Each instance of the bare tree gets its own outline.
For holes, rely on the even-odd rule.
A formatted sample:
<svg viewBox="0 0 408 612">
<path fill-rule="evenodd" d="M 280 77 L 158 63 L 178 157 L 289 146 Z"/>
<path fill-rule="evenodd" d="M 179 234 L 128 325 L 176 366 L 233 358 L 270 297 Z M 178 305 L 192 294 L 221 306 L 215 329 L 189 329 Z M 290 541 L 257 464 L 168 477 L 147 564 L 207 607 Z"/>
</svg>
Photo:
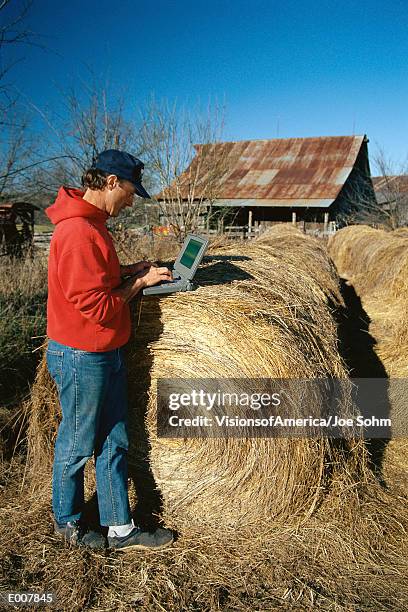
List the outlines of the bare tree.
<svg viewBox="0 0 408 612">
<path fill-rule="evenodd" d="M 20 45 L 34 44 L 35 34 L 26 27 L 25 22 L 28 13 L 33 2 L 26 2 L 18 11 L 16 15 L 11 14 L 11 9 L 16 4 L 9 0 L 0 0 L 0 110 L 1 114 L 0 121 L 0 125 L 10 125 L 10 118 L 7 116 L 16 104 L 16 96 L 11 93 L 10 88 L 10 84 L 6 82 L 6 77 L 17 62 L 21 61 L 21 58 L 11 57 L 7 58 L 6 56 L 11 54 L 11 50 Z"/>
<path fill-rule="evenodd" d="M 166 102 L 158 103 L 152 99 L 144 115 L 140 133 L 141 143 L 154 186 L 161 193 L 156 197 L 161 214 L 172 227 L 176 236 L 182 239 L 187 232 L 196 230 L 205 214 L 207 218 L 214 213 L 211 206 L 218 195 L 223 178 L 227 172 L 231 161 L 227 154 L 213 145 L 220 141 L 224 125 L 223 110 L 216 106 L 209 108 L 205 115 L 196 110 L 188 112 L 184 109 L 179 109 L 176 104 L 171 106 Z"/>
<path fill-rule="evenodd" d="M 376 184 L 375 182 L 377 200 L 378 200 L 379 213 L 385 220 L 385 224 L 392 229 L 408 225 L 408 175 L 405 171 L 404 175 L 396 174 L 390 175 L 386 174 L 376 178 Z"/>
<path fill-rule="evenodd" d="M 0 159 L 0 198 L 11 200 L 21 197 L 23 177 L 20 172 L 21 167 L 30 163 L 33 159 L 29 130 L 29 117 L 27 112 L 21 109 L 18 98 L 7 79 L 15 64 L 23 59 L 18 54 L 15 49 L 21 46 L 35 44 L 36 35 L 26 27 L 26 18 L 33 2 L 27 2 L 23 5 L 9 0 L 0 0 L 0 118 L 1 136 Z"/>
<path fill-rule="evenodd" d="M 99 152 L 109 148 L 121 148 L 137 153 L 136 147 L 138 146 L 134 126 L 125 117 L 124 98 L 111 96 L 107 85 L 101 85 L 95 80 L 60 94 L 64 105 L 62 117 L 52 117 L 36 107 L 45 124 L 47 133 L 45 148 L 49 162 L 38 169 L 36 173 L 36 181 L 39 187 L 47 192 L 54 192 L 62 184 L 79 185 L 83 172 L 92 165 Z"/>
<path fill-rule="evenodd" d="M 0 199 L 6 196 L 13 200 L 14 194 L 20 194 L 24 189 L 22 186 L 22 176 L 19 167 L 30 161 L 31 155 L 30 139 L 28 129 L 28 118 L 25 117 L 16 110 L 10 125 L 6 129 L 3 125 L 3 141 L 0 150 Z"/>
<path fill-rule="evenodd" d="M 378 175 L 375 179 L 375 187 L 378 205 L 381 209 L 381 213 L 387 219 L 387 224 L 392 230 L 408 224 L 408 167 L 407 163 L 397 164 L 387 157 L 382 149 L 379 149 L 374 158 L 374 162 Z"/>
<path fill-rule="evenodd" d="M 352 223 L 356 222 L 393 229 L 408 224 L 408 169 L 406 165 L 397 165 L 385 155 L 384 149 L 379 148 L 373 157 L 373 164 L 377 175 L 373 180 L 375 192 L 375 201 L 362 190 L 355 190 L 351 196 L 356 208 L 347 221 Z"/>
</svg>

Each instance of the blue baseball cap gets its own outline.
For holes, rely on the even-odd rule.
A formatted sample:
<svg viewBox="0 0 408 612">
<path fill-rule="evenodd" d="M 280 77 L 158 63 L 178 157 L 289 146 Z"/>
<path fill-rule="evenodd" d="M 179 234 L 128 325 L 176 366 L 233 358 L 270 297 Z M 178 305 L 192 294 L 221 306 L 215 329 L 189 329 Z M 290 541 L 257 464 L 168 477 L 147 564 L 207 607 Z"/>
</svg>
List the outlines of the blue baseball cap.
<svg viewBox="0 0 408 612">
<path fill-rule="evenodd" d="M 106 173 L 115 175 L 120 179 L 128 180 L 134 185 L 136 194 L 143 198 L 151 199 L 151 197 L 141 184 L 144 168 L 143 162 L 129 153 L 113 149 L 109 149 L 100 153 L 97 157 L 94 163 L 94 167 Z"/>
</svg>

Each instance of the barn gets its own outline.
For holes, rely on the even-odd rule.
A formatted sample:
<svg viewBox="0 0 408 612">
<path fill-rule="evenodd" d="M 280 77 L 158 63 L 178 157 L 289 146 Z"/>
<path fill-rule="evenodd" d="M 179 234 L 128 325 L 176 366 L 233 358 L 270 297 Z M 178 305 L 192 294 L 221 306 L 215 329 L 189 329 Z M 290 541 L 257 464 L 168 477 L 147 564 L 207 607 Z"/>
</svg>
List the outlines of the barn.
<svg viewBox="0 0 408 612">
<path fill-rule="evenodd" d="M 380 208 L 393 222 L 395 226 L 408 226 L 408 175 L 385 175 L 372 178 L 377 201 Z"/>
<path fill-rule="evenodd" d="M 196 154 L 188 168 L 166 189 L 156 196 L 159 202 L 169 203 L 177 197 L 187 206 L 201 200 L 203 207 L 203 219 L 215 211 L 230 211 L 228 218 L 238 225 L 251 227 L 258 224 L 266 225 L 278 222 L 311 222 L 326 225 L 331 221 L 341 226 L 360 205 L 375 203 L 375 195 L 371 179 L 366 135 L 351 136 L 252 140 L 195 145 Z"/>
</svg>

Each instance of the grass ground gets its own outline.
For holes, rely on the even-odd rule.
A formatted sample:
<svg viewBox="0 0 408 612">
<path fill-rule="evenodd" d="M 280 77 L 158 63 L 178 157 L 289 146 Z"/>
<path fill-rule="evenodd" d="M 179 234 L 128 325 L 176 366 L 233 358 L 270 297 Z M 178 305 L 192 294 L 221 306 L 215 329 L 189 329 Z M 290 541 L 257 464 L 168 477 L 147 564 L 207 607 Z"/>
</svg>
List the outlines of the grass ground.
<svg viewBox="0 0 408 612">
<path fill-rule="evenodd" d="M 48 233 L 53 231 L 54 227 L 52 224 L 38 224 L 36 223 L 34 227 L 34 232 L 35 234 Z M 22 225 L 21 224 L 17 224 L 17 229 L 22 229 Z"/>
<path fill-rule="evenodd" d="M 34 231 L 36 234 L 41 233 L 46 233 L 51 232 L 54 230 L 54 226 L 50 224 L 35 224 Z"/>
</svg>

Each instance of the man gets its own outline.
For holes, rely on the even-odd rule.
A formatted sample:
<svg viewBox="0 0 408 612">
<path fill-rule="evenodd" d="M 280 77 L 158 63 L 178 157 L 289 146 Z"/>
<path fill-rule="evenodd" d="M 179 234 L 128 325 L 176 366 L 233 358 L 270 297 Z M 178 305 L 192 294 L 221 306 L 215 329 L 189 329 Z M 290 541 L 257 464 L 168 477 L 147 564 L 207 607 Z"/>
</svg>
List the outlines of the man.
<svg viewBox="0 0 408 612">
<path fill-rule="evenodd" d="M 116 150 L 106 150 L 99 155 L 93 167 L 84 174 L 82 180 L 85 191 L 62 187 L 54 204 L 45 212 L 56 227 L 51 241 L 48 276 L 47 328 L 48 337 L 47 362 L 50 373 L 57 385 L 62 412 L 62 417 L 55 445 L 53 473 L 53 508 L 56 532 L 69 541 L 94 548 L 110 547 L 127 550 L 134 548 L 158 549 L 172 544 L 172 533 L 165 529 L 158 529 L 153 533 L 144 532 L 135 526 L 131 517 L 127 488 L 127 401 L 126 376 L 122 348 L 130 337 L 130 314 L 128 302 L 143 288 L 171 279 L 171 271 L 144 261 L 125 267 L 120 266 L 111 237 L 105 224 L 109 217 L 116 217 L 126 206 L 131 206 L 135 194 L 145 198 L 150 197 L 142 185 L 143 163 L 128 153 Z M 84 466 L 93 454 L 95 461 L 98 502 L 101 525 L 108 527 L 108 537 L 88 529 L 81 517 L 84 501 Z M 133 276 L 123 282 L 123 274 Z"/>
</svg>

